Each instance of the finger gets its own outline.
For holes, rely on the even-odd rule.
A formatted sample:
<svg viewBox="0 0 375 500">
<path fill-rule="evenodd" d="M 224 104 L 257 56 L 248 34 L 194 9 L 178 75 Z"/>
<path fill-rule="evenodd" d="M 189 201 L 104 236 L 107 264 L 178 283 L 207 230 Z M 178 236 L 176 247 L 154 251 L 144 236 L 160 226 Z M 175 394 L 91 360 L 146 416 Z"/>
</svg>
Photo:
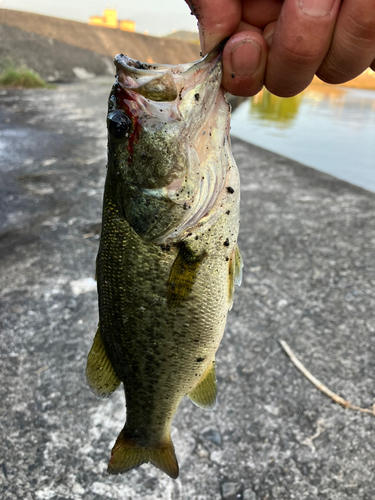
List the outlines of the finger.
<svg viewBox="0 0 375 500">
<path fill-rule="evenodd" d="M 219 42 L 233 34 L 240 23 L 241 17 L 241 0 L 185 0 L 189 6 L 193 15 L 197 17 L 200 37 L 201 50 L 204 55 L 214 48 Z"/>
<path fill-rule="evenodd" d="M 283 0 L 252 0 L 247 2 L 243 2 L 242 13 L 242 19 L 246 22 L 252 25 L 263 29 L 267 25 L 272 22 L 277 20 L 279 16 L 282 6 Z"/>
<path fill-rule="evenodd" d="M 224 89 L 234 95 L 243 96 L 249 96 L 254 95 L 260 91 L 263 86 L 264 77 L 267 61 L 268 48 L 266 42 L 261 34 L 254 29 L 253 31 L 242 31 L 234 35 L 226 44 L 223 53 L 223 78 L 222 82 Z"/>
<path fill-rule="evenodd" d="M 269 54 L 265 79 L 265 84 L 270 92 L 282 97 L 289 97 L 297 94 L 306 88 L 321 64 L 329 48 L 334 29 L 335 22 L 337 18 L 341 0 L 285 0 L 272 37 L 272 42 Z"/>
<path fill-rule="evenodd" d="M 263 36 L 265 39 L 269 48 L 271 47 L 273 39 L 273 34 L 275 30 L 277 22 L 271 22 L 264 28 L 263 32 Z"/>
<path fill-rule="evenodd" d="M 375 4 L 373 0 L 349 0 L 342 4 L 329 51 L 318 71 L 318 77 L 327 82 L 336 84 L 345 82 L 357 76 L 373 64 L 375 56 Z"/>
</svg>

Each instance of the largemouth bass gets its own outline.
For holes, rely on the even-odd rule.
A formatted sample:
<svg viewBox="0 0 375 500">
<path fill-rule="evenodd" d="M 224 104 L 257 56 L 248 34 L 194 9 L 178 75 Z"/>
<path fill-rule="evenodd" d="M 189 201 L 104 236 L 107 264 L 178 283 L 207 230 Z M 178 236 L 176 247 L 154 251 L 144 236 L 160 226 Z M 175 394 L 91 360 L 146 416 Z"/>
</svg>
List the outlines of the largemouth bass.
<svg viewBox="0 0 375 500">
<path fill-rule="evenodd" d="M 237 245 L 239 222 L 239 180 L 237 168 L 230 149 L 229 132 L 230 110 L 221 87 L 222 67 L 221 45 L 198 62 L 176 66 L 145 64 L 123 55 L 116 56 L 117 78 L 109 98 L 108 125 L 108 166 L 104 197 L 102 232 L 97 260 L 97 278 L 99 301 L 99 325 L 87 362 L 87 380 L 94 392 L 101 396 L 108 396 L 123 382 L 126 400 L 126 422 L 113 448 L 108 470 L 112 475 L 124 472 L 149 461 L 174 479 L 178 476 L 178 465 L 170 434 L 172 419 L 183 397 L 187 395 L 196 405 L 208 410 L 213 409 L 216 399 L 215 355 L 224 331 L 228 311 L 231 307 L 235 282 L 240 282 L 242 264 Z"/>
</svg>

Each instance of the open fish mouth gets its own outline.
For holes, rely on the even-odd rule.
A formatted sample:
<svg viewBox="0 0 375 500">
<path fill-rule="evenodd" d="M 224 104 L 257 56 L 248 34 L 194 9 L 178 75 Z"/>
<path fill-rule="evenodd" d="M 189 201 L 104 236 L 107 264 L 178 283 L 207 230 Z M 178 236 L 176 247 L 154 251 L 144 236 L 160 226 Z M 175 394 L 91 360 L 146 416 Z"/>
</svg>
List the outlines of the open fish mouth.
<svg viewBox="0 0 375 500">
<path fill-rule="evenodd" d="M 114 63 L 117 69 L 117 74 L 118 82 L 124 90 L 134 92 L 156 102 L 170 102 L 176 100 L 179 95 L 181 99 L 181 90 L 186 86 L 187 80 L 191 80 L 191 85 L 195 85 L 200 78 L 199 77 L 213 69 L 221 60 L 225 40 L 216 46 L 213 50 L 202 59 L 194 62 L 180 65 L 156 64 L 150 64 L 141 62 L 133 59 L 123 54 L 116 55 Z M 192 73 L 195 73 L 195 77 L 191 79 Z"/>
</svg>

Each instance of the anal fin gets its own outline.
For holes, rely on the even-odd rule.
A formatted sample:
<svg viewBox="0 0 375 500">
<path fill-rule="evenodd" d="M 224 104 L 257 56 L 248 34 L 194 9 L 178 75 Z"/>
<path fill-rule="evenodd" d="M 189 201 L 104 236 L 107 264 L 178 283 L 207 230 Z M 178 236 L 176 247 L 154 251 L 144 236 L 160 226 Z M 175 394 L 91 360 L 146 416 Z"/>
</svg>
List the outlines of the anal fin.
<svg viewBox="0 0 375 500">
<path fill-rule="evenodd" d="M 216 381 L 215 360 L 213 360 L 208 367 L 196 386 L 188 395 L 189 399 L 195 404 L 201 408 L 207 410 L 212 410 L 215 408 L 217 400 L 217 388 Z"/>
<path fill-rule="evenodd" d="M 100 332 L 100 323 L 99 325 L 87 360 L 86 377 L 88 384 L 95 394 L 102 397 L 108 396 L 117 389 L 121 382 L 117 376 L 107 355 Z"/>
<path fill-rule="evenodd" d="M 144 463 L 149 462 L 161 470 L 174 479 L 178 477 L 179 473 L 179 468 L 171 438 L 169 435 L 161 444 L 146 447 L 139 445 L 135 438 L 127 435 L 126 430 L 123 429 L 117 439 L 112 451 L 111 458 L 108 467 L 108 473 L 113 474 L 120 474 L 137 467 Z"/>
</svg>

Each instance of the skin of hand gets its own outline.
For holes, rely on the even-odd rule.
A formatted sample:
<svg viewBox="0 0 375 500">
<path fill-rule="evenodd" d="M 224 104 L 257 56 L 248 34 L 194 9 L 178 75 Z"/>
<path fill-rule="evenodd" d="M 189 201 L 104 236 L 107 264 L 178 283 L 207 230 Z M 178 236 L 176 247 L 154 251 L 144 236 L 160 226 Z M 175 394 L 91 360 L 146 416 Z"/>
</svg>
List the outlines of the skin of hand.
<svg viewBox="0 0 375 500">
<path fill-rule="evenodd" d="M 280 97 L 291 97 L 303 91 L 312 80 L 315 74 L 324 81 L 331 84 L 343 83 L 354 78 L 370 67 L 375 71 L 375 0 L 186 0 L 193 15 L 197 17 L 202 51 L 204 55 L 223 39 L 229 38 L 223 52 L 223 88 L 234 95 L 247 96 L 255 95 L 265 85 L 270 92 Z"/>
</svg>

